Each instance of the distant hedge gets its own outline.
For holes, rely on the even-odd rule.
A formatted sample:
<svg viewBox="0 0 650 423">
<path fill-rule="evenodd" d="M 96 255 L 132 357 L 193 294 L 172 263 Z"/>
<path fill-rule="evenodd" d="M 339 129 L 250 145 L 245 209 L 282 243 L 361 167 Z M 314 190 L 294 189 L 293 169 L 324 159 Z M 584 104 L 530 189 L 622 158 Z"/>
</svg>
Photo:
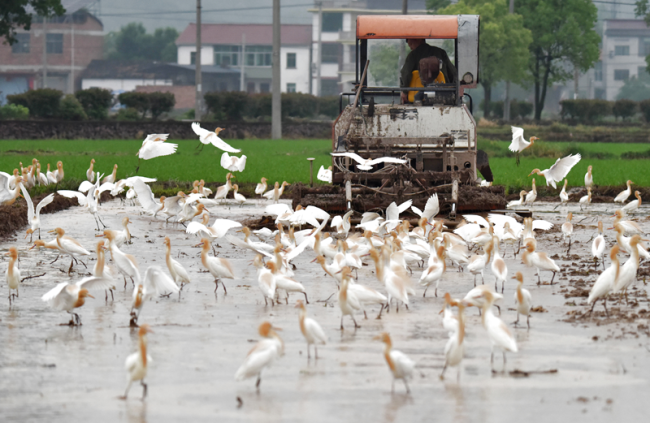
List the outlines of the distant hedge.
<svg viewBox="0 0 650 423">
<path fill-rule="evenodd" d="M 650 104 L 648 100 L 640 102 L 624 99 L 614 101 L 610 101 L 597 99 L 576 99 L 574 100 L 564 100 L 560 102 L 561 108 L 560 116 L 564 120 L 573 120 L 582 123 L 590 123 L 597 122 L 608 116 L 613 116 L 617 120 L 620 118 L 626 120 L 633 118 L 640 111 L 645 118 L 646 122 L 650 122 Z"/>
<path fill-rule="evenodd" d="M 40 118 L 54 118 L 59 117 L 59 111 L 61 99 L 63 96 L 63 92 L 55 89 L 44 88 L 29 91 L 19 94 L 7 95 L 7 100 L 9 104 L 13 104 L 25 107 L 29 110 L 30 116 Z"/>
<path fill-rule="evenodd" d="M 261 120 L 272 117 L 272 94 L 249 94 L 237 91 L 232 92 L 209 92 L 204 95 L 206 107 L 216 120 L 240 121 L 244 119 Z M 283 119 L 292 118 L 308 119 L 323 116 L 333 119 L 339 115 L 339 97 L 317 97 L 309 94 L 295 93 L 282 93 L 281 98 Z"/>
<path fill-rule="evenodd" d="M 118 97 L 120 103 L 128 108 L 134 109 L 141 113 L 141 117 L 143 120 L 148 112 L 151 116 L 152 120 L 157 120 L 163 113 L 167 113 L 173 110 L 175 103 L 175 97 L 173 93 L 165 92 L 140 92 L 132 91 L 119 94 Z"/>
</svg>

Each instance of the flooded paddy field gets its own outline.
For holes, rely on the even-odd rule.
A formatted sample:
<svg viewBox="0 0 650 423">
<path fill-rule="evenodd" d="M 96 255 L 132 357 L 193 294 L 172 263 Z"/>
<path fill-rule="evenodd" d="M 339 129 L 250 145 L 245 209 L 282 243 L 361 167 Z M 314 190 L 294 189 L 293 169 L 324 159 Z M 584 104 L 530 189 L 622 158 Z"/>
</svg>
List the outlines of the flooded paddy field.
<svg viewBox="0 0 650 423">
<path fill-rule="evenodd" d="M 78 310 L 83 326 L 67 327 L 68 313 L 52 310 L 40 297 L 60 282 L 75 281 L 88 274 L 94 263 L 94 254 L 68 276 L 69 259 L 63 257 L 51 265 L 56 253 L 33 249 L 21 229 L 14 238 L 0 242 L 0 271 L 3 275 L 9 259 L 3 254 L 12 246 L 18 247 L 22 276 L 39 276 L 24 280 L 14 303 L 10 308 L 4 281 L 0 306 L 0 413 L 3 421 L 175 422 L 180 421 L 367 421 L 380 422 L 437 420 L 458 422 L 587 421 L 645 418 L 650 387 L 650 309 L 645 281 L 650 266 L 643 260 L 628 303 L 613 295 L 608 302 L 609 318 L 599 302 L 592 316 L 584 316 L 588 291 L 602 269 L 595 271 L 590 252 L 598 218 L 611 228 L 614 204 L 594 204 L 586 214 L 573 205 L 567 208 L 574 213 L 574 242 L 568 257 L 559 228 L 567 213 L 552 203 L 536 204 L 534 216 L 556 223 L 548 233 L 538 231 L 538 251 L 547 252 L 563 270 L 549 286 L 550 272 L 542 272 L 543 285 L 536 285 L 535 269 L 527 268 L 508 250 L 505 255 L 508 271 L 501 317 L 517 338 L 519 353 L 508 353 L 504 371 L 500 352 L 495 355 L 495 374 L 490 369 L 490 343 L 476 308 L 467 309 L 466 351 L 458 380 L 456 367 L 448 369 L 444 380 L 440 380 L 447 334 L 442 325 L 443 293 L 462 298 L 473 286 L 473 276 L 449 266 L 435 298 L 432 286 L 424 299 L 418 286 L 408 309 L 392 310 L 376 321 L 377 307 L 368 307 L 368 321 L 357 313 L 358 330 L 347 316 L 341 332 L 336 283 L 312 262 L 315 253 L 309 249 L 295 260 L 295 279 L 305 284 L 309 299 L 308 314 L 320 323 L 329 339 L 327 345 L 319 346 L 319 359 L 307 359 L 306 343 L 300 332 L 295 301 L 304 296 L 292 293 L 288 305 L 265 306 L 257 281 L 252 252 L 219 240 L 215 249 L 220 257 L 231 260 L 237 279 L 225 281 L 229 294 L 215 293 L 212 275 L 202 272 L 198 237 L 184 233 L 184 227 L 139 214 L 142 208 L 111 201 L 100 205 L 100 216 L 109 227 L 117 230 L 124 215 L 130 217 L 133 243 L 121 249 L 137 258 L 141 272 L 155 264 L 166 270 L 164 236 L 170 236 L 173 256 L 189 270 L 193 282 L 184 288 L 180 297 L 158 298 L 144 305 L 139 322 L 152 325 L 148 348 L 152 359 L 146 381 L 150 389 L 144 402 L 139 384 L 134 384 L 126 401 L 118 399 L 126 387 L 125 358 L 137 349 L 137 329 L 128 327 L 133 286 L 117 279 L 114 301 L 99 290 Z M 263 373 L 260 393 L 256 392 L 254 379 L 236 383 L 233 376 L 258 338 L 257 328 L 264 319 L 281 328 L 286 354 Z M 97 243 L 94 218 L 85 209 L 75 207 L 42 217 L 43 239 L 51 239 L 45 231 L 59 226 L 91 252 Z M 400 380 L 391 395 L 391 376 L 383 358 L 383 344 L 372 339 L 382 331 L 391 333 L 394 347 L 410 356 L 417 364 L 409 396 Z M 528 331 L 524 322 L 515 328 L 514 280 L 510 279 L 517 270 L 524 273 L 524 284 L 541 312 L 533 313 Z M 213 207 L 211 221 L 216 217 L 243 221 L 261 216 L 266 203 L 252 202 L 243 208 Z M 359 281 L 383 292 L 371 264 L 359 271 Z M 643 206 L 636 219 L 646 232 L 650 231 L 649 209 Z M 606 230 L 607 252 L 615 241 L 613 230 Z M 413 268 L 413 281 L 417 283 L 422 269 Z M 486 269 L 485 283 L 494 283 L 494 276 Z"/>
</svg>

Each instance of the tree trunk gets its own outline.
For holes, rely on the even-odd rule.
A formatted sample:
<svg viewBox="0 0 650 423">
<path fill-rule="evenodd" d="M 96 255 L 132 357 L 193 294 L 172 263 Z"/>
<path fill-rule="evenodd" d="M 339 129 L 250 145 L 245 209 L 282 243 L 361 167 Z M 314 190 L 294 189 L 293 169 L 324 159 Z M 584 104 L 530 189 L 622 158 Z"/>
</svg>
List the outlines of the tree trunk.
<svg viewBox="0 0 650 423">
<path fill-rule="evenodd" d="M 490 116 L 490 111 L 491 89 L 491 84 L 489 84 L 484 81 L 482 81 L 482 85 L 484 89 L 484 116 L 487 120 Z"/>
<path fill-rule="evenodd" d="M 539 71 L 541 57 L 540 59 L 540 52 L 538 51 L 535 56 L 535 62 L 534 66 L 533 75 L 535 86 L 534 101 L 535 117 L 534 115 L 535 120 L 541 120 L 541 112 L 543 107 L 540 107 L 539 99 L 540 97 L 540 85 L 539 76 L 540 72 Z"/>
<path fill-rule="evenodd" d="M 536 106 L 535 115 L 535 120 L 541 120 L 541 116 L 545 101 L 545 97 L 547 92 L 548 82 L 550 75 L 551 71 L 552 57 L 548 54 L 544 59 L 544 65 L 543 73 L 544 71 L 543 79 L 541 84 L 541 93 L 539 97 L 539 102 Z"/>
</svg>

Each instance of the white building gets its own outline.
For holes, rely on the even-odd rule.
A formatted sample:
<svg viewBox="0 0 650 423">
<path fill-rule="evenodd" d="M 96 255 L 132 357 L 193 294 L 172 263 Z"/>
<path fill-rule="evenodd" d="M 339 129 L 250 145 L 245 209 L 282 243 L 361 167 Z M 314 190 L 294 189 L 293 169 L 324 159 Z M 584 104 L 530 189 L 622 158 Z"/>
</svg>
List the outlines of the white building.
<svg viewBox="0 0 650 423">
<path fill-rule="evenodd" d="M 643 20 L 617 20 L 604 20 L 602 43 L 601 60 L 596 63 L 594 75 L 594 97 L 609 100 L 615 100 L 621 88 L 630 77 L 638 77 L 646 72 L 647 65 L 645 59 L 650 53 L 650 29 Z"/>
<path fill-rule="evenodd" d="M 321 96 L 336 95 L 343 91 L 350 91 L 355 80 L 356 44 L 356 16 L 361 15 L 375 14 L 379 15 L 394 14 L 401 14 L 402 1 L 394 0 L 341 0 L 337 1 L 315 1 L 315 6 L 309 10 L 313 15 L 312 26 L 313 30 L 312 41 L 313 56 L 312 93 L 316 95 L 317 86 L 318 52 L 319 26 L 322 30 L 320 35 L 322 48 L 321 65 Z M 408 6 L 408 14 L 427 14 L 424 0 L 410 0 Z M 322 14 L 322 27 L 318 24 Z"/>
<path fill-rule="evenodd" d="M 254 24 L 202 24 L 201 29 L 201 64 L 239 70 L 240 74 L 240 89 L 250 93 L 266 93 L 271 91 L 272 69 L 272 40 L 273 32 L 272 25 Z M 310 25 L 281 25 L 281 92 L 292 92 L 309 93 L 311 89 L 310 71 L 312 34 Z M 184 30 L 176 41 L 178 49 L 178 65 L 195 64 L 196 46 L 196 24 L 192 23 Z M 229 89 L 224 86 L 222 90 Z"/>
</svg>

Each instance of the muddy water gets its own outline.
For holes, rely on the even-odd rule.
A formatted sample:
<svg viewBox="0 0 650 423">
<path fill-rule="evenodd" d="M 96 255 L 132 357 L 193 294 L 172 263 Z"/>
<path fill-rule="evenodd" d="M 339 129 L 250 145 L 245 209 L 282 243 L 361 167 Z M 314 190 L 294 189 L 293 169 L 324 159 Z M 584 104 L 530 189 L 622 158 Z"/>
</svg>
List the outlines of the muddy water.
<svg viewBox="0 0 650 423">
<path fill-rule="evenodd" d="M 448 369 L 446 380 L 439 379 L 447 336 L 441 325 L 442 298 L 418 291 L 408 311 L 393 312 L 375 321 L 376 309 L 369 309 L 369 321 L 357 314 L 361 328 L 356 330 L 346 317 L 344 331 L 339 330 L 340 314 L 335 298 L 336 286 L 312 262 L 312 250 L 296 259 L 296 278 L 305 284 L 310 298 L 309 314 L 321 323 L 330 340 L 319 349 L 320 359 L 307 361 L 306 345 L 298 329 L 298 314 L 293 305 L 299 294 L 293 294 L 289 305 L 266 306 L 258 289 L 251 253 L 219 241 L 218 254 L 233 261 L 238 279 L 227 282 L 228 296 L 220 289 L 215 299 L 213 279 L 201 270 L 197 238 L 185 234 L 181 228 L 138 214 L 138 208 L 111 202 L 100 206 L 104 222 L 115 229 L 126 214 L 132 219 L 133 244 L 122 248 L 137 257 L 142 273 L 150 264 L 165 267 L 163 237 L 170 236 L 174 256 L 190 271 L 192 282 L 179 297 L 161 298 L 144 305 L 140 322 L 150 324 L 155 332 L 149 335 L 149 352 L 153 359 L 148 375 L 149 395 L 141 402 L 142 388 L 134 384 L 127 401 L 118 400 L 125 387 L 124 361 L 137 347 L 137 333 L 128 327 L 132 288 L 119 282 L 114 301 L 104 301 L 104 292 L 96 292 L 79 311 L 83 327 L 67 327 L 68 314 L 49 309 L 39 298 L 59 282 L 77 280 L 89 271 L 78 265 L 70 278 L 66 274 L 70 261 L 62 259 L 50 265 L 56 254 L 31 250 L 21 235 L 17 240 L 0 244 L 2 254 L 11 246 L 19 246 L 22 275 L 47 275 L 23 281 L 18 299 L 10 309 L 7 299 L 0 301 L 0 413 L 3 421 L 175 422 L 185 418 L 191 421 L 420 421 L 424 420 L 513 422 L 530 421 L 604 421 L 645 416 L 650 376 L 650 343 L 648 339 L 648 303 L 645 286 L 640 279 L 630 299 L 631 305 L 610 303 L 611 318 L 606 318 L 599 303 L 593 318 L 575 319 L 586 310 L 586 297 L 565 297 L 589 288 L 598 274 L 589 270 L 588 252 L 599 215 L 611 227 L 613 205 L 595 205 L 588 216 L 572 207 L 577 230 L 570 258 L 565 260 L 559 232 L 539 235 L 538 250 L 560 255 L 558 262 L 566 272 L 556 278 L 559 284 L 536 286 L 533 269 L 526 268 L 508 252 L 506 258 L 510 276 L 520 269 L 536 304 L 548 311 L 532 315 L 530 332 L 523 326 L 514 328 L 514 280 L 507 279 L 502 319 L 513 328 L 520 351 L 507 356 L 506 370 L 539 371 L 558 370 L 553 374 L 533 373 L 524 378 L 490 371 L 490 345 L 475 309 L 469 310 L 466 349 L 459 382 L 456 369 Z M 261 392 L 257 395 L 253 380 L 234 382 L 234 373 L 258 338 L 257 325 L 267 319 L 282 328 L 287 354 L 263 373 Z M 371 339 L 383 330 L 392 334 L 394 346 L 417 362 L 417 374 L 410 384 L 412 395 L 407 395 L 400 381 L 391 395 L 391 378 L 382 354 L 383 344 Z M 96 227 L 91 215 L 77 207 L 41 218 L 45 229 L 60 226 L 94 252 Z M 448 292 L 460 298 L 474 285 L 470 273 L 458 273 L 450 267 L 438 293 Z M 261 213 L 262 203 L 242 208 L 213 208 L 213 216 L 243 220 Z M 567 211 L 546 204 L 536 207 L 537 215 L 560 225 Z M 382 290 L 369 265 L 359 272 L 359 281 Z M 495 369 L 502 370 L 501 355 L 495 355 Z M 3 254 L 0 269 L 3 273 L 8 259 Z M 648 219 L 640 217 L 644 229 L 650 229 Z M 486 283 L 495 280 L 486 270 Z M 420 269 L 414 269 L 414 280 L 419 279 Z M 85 260 L 89 268 L 95 264 L 93 259 Z"/>
</svg>

